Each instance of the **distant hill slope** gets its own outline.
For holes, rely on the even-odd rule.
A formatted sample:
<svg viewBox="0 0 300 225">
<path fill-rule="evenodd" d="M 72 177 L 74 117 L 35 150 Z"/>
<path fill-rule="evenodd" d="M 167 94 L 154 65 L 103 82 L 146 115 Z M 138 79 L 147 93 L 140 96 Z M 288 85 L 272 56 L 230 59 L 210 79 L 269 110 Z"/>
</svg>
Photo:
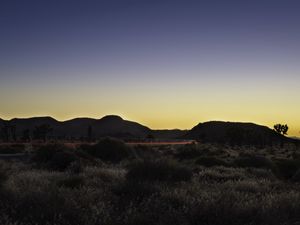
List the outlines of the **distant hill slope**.
<svg viewBox="0 0 300 225">
<path fill-rule="evenodd" d="M 45 124 L 49 125 L 53 130 L 50 135 L 50 136 L 64 139 L 73 138 L 77 139 L 81 138 L 85 138 L 88 136 L 88 132 L 89 126 L 91 130 L 93 138 L 98 138 L 108 136 L 125 139 L 129 138 L 147 138 L 151 134 L 155 138 L 172 139 L 183 135 L 186 132 L 179 130 L 152 130 L 147 127 L 135 122 L 125 120 L 118 116 L 114 115 L 109 115 L 100 119 L 84 118 L 77 118 L 61 122 L 54 119 L 50 117 L 38 117 L 21 119 L 17 118 L 7 121 L 0 119 L 0 128 L 6 124 L 12 125 L 16 127 L 16 134 L 18 138 L 21 138 L 24 130 L 29 129 L 32 135 L 33 130 L 38 126 Z"/>
<path fill-rule="evenodd" d="M 104 117 L 100 119 L 82 118 L 78 118 L 66 121 L 61 122 L 54 119 L 50 117 L 39 117 L 23 119 L 14 119 L 7 121 L 10 125 L 14 125 L 16 129 L 17 136 L 20 137 L 25 129 L 34 130 L 36 126 L 46 124 L 50 125 L 53 130 L 51 136 L 63 138 L 80 138 L 87 137 L 89 126 L 91 129 L 93 138 L 97 138 L 105 136 L 108 136 L 124 138 L 142 138 L 147 136 L 151 131 L 148 127 L 142 125 L 135 122 L 124 120 L 118 116 L 110 115 Z"/>
<path fill-rule="evenodd" d="M 221 143 L 225 143 L 237 145 L 241 144 L 252 145 L 269 145 L 279 143 L 291 142 L 295 142 L 295 140 L 285 137 L 277 133 L 271 129 L 265 126 L 258 125 L 253 123 L 225 122 L 219 121 L 209 121 L 211 122 L 200 123 L 192 129 L 185 135 L 181 138 L 189 139 L 193 139 L 198 140 L 204 142 Z"/>
</svg>

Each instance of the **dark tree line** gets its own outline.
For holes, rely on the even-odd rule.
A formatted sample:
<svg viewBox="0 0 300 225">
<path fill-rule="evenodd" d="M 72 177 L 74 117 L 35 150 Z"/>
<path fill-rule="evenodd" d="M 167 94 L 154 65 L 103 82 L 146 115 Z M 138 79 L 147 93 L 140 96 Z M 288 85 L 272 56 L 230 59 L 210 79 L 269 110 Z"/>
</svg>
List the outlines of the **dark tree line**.
<svg viewBox="0 0 300 225">
<path fill-rule="evenodd" d="M 16 126 L 14 125 L 12 125 L 8 123 L 4 123 L 4 124 L 1 129 L 0 134 L 1 134 L 1 138 L 4 142 L 15 141 L 17 140 L 16 130 Z"/>
<path fill-rule="evenodd" d="M 32 132 L 31 133 L 30 129 L 25 129 L 22 131 L 21 140 L 25 142 L 28 142 L 32 140 L 39 140 L 46 141 L 48 136 L 53 130 L 50 125 L 46 124 L 41 124 L 43 125 L 36 126 Z M 9 142 L 11 141 L 16 142 L 17 140 L 17 130 L 16 125 L 5 123 L 0 129 L 0 139 L 4 142 Z"/>
</svg>

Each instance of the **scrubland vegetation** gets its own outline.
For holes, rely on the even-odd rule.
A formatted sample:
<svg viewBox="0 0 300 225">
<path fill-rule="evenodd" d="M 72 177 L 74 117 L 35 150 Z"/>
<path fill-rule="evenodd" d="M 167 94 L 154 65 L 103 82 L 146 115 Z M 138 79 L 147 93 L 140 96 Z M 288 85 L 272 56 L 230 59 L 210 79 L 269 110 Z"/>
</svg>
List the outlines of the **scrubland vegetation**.
<svg viewBox="0 0 300 225">
<path fill-rule="evenodd" d="M 0 224 L 7 225 L 21 225 L 50 224 L 65 225 L 69 224 L 88 225 L 102 224 L 107 225 L 146 225 L 151 224 L 170 225 L 229 225 L 254 224 L 269 225 L 300 224 L 300 149 L 295 145 L 276 146 L 260 148 L 205 144 L 194 144 L 183 146 L 127 146 L 123 142 L 112 139 L 104 139 L 94 145 L 82 145 L 72 148 L 62 144 L 49 144 L 41 146 L 35 146 L 20 160 L 16 159 L 8 160 L 4 159 L 0 160 Z M 20 145 L 6 146 L 2 145 L 0 151 L 6 153 L 11 151 L 15 153 L 24 152 Z"/>
</svg>

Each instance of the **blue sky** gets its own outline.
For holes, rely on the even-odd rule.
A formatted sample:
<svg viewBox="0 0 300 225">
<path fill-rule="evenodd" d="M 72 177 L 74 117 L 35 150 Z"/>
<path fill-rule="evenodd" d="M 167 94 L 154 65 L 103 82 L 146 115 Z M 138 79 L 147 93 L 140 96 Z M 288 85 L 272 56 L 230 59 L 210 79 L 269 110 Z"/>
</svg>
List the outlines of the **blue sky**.
<svg viewBox="0 0 300 225">
<path fill-rule="evenodd" d="M 299 64 L 300 54 L 300 2 L 295 0 L 227 1 L 176 1 L 157 0 L 63 1 L 38 1 L 6 0 L 0 2 L 0 23 L 1 31 L 0 54 L 0 117 L 4 118 L 38 116 L 46 114 L 62 120 L 77 116 L 89 116 L 98 118 L 106 114 L 119 114 L 130 119 L 137 120 L 155 128 L 189 128 L 200 121 L 217 119 L 224 120 L 251 121 L 271 126 L 278 122 L 290 124 L 292 134 L 298 135 L 300 129 L 299 108 L 300 68 Z"/>
</svg>

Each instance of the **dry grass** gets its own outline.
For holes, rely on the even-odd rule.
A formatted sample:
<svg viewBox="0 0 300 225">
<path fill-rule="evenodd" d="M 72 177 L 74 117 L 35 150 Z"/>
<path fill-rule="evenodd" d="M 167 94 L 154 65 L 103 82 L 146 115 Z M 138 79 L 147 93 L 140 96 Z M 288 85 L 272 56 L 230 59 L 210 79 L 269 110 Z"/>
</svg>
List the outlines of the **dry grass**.
<svg viewBox="0 0 300 225">
<path fill-rule="evenodd" d="M 37 167 L 31 163 L 1 162 L 0 172 L 3 176 L 0 189 L 0 224 L 15 225 L 35 225 L 40 224 L 69 225 L 73 224 L 80 225 L 122 225 L 146 224 L 173 225 L 238 225 L 243 224 L 274 225 L 297 224 L 300 220 L 300 185 L 295 178 L 287 180 L 279 176 L 264 163 L 277 165 L 276 160 L 283 159 L 288 160 L 287 155 L 292 154 L 296 155 L 297 149 L 280 150 L 279 156 L 274 149 L 233 148 L 224 146 L 200 145 L 195 148 L 201 149 L 201 157 L 213 157 L 229 163 L 225 166 L 213 166 L 208 167 L 195 163 L 199 157 L 198 153 L 194 154 L 193 150 L 179 160 L 178 152 L 186 151 L 182 147 L 153 149 L 153 157 L 157 159 L 149 164 L 143 164 L 144 157 L 151 155 L 151 149 L 139 149 L 134 156 L 124 159 L 119 163 L 101 162 L 94 164 L 83 164 L 79 169 L 75 168 L 62 171 L 51 170 L 47 167 Z M 239 166 L 233 163 L 236 159 L 264 154 L 268 160 L 258 165 L 247 162 Z M 165 182 L 179 168 L 184 168 L 192 172 L 190 179 L 182 179 L 171 182 Z M 140 160 L 138 164 L 132 164 L 133 160 Z M 299 176 L 299 172 L 295 171 L 295 176 Z"/>
</svg>

